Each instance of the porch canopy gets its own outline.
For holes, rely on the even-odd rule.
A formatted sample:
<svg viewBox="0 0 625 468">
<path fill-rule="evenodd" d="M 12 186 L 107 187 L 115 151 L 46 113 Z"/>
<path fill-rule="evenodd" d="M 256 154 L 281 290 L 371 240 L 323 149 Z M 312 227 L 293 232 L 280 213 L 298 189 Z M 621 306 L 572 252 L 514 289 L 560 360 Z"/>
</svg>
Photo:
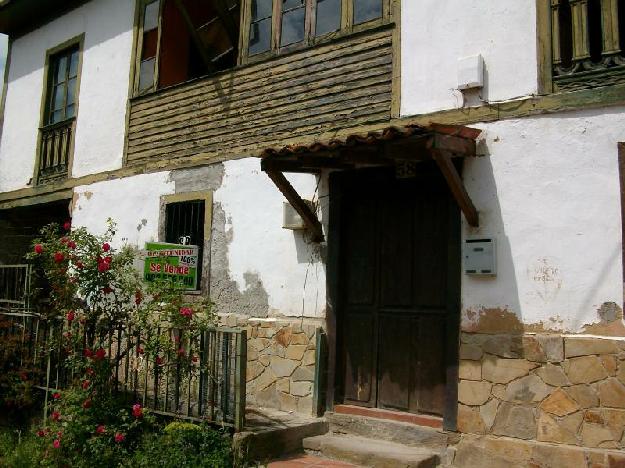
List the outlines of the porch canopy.
<svg viewBox="0 0 625 468">
<path fill-rule="evenodd" d="M 326 142 L 317 142 L 307 145 L 290 145 L 279 149 L 269 148 L 262 152 L 261 169 L 267 174 L 302 218 L 316 241 L 323 241 L 322 226 L 315 214 L 284 176 L 286 172 L 303 173 L 319 173 L 322 169 L 345 170 L 367 167 L 395 167 L 399 175 L 408 175 L 414 171 L 418 171 L 418 162 L 434 160 L 442 173 L 453 196 L 470 225 L 477 227 L 479 223 L 479 215 L 463 183 L 460 175 L 452 160 L 454 158 L 474 157 L 476 153 L 476 138 L 481 134 L 481 130 L 460 126 L 432 124 L 425 127 L 414 125 L 399 127 L 389 127 L 379 131 L 372 131 L 365 135 L 355 134 L 343 139 L 333 139 Z"/>
</svg>

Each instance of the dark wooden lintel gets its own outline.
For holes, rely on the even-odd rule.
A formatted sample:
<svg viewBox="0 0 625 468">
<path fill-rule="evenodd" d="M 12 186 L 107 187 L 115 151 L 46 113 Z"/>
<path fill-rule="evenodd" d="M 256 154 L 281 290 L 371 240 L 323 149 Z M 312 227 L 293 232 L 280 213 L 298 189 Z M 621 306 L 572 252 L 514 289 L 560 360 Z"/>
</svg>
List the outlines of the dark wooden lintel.
<svg viewBox="0 0 625 468">
<path fill-rule="evenodd" d="M 455 199 L 468 222 L 472 227 L 479 227 L 479 215 L 471 199 L 468 194 L 460 176 L 454 165 L 448 152 L 433 150 L 431 155 L 440 169 Z"/>
<path fill-rule="evenodd" d="M 311 231 L 313 242 L 322 242 L 324 239 L 322 226 L 317 217 L 282 173 L 274 170 L 264 170 L 287 200 L 302 218 L 307 228 Z"/>
<path fill-rule="evenodd" d="M 476 154 L 476 140 L 450 135 L 439 134 L 437 133 L 433 135 L 434 140 L 432 149 L 451 153 L 461 157 L 474 157 Z"/>
</svg>

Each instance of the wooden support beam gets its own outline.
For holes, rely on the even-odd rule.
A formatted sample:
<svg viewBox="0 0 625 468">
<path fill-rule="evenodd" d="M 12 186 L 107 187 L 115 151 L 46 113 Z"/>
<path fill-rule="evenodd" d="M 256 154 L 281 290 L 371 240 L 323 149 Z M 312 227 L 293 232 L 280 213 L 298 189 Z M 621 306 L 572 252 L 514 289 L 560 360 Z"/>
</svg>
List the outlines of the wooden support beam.
<svg viewBox="0 0 625 468">
<path fill-rule="evenodd" d="M 175 4 L 182 16 L 193 41 L 197 48 L 206 67 L 207 72 L 213 71 L 214 67 L 205 45 L 202 40 L 195 27 L 189 14 L 181 0 L 174 0 Z"/>
<path fill-rule="evenodd" d="M 324 238 L 323 233 L 322 226 L 317 217 L 310 208 L 304 201 L 283 174 L 280 172 L 272 170 L 265 170 L 267 174 L 287 200 L 303 219 L 306 226 L 310 231 L 314 242 L 322 242 Z"/>
<path fill-rule="evenodd" d="M 450 154 L 439 150 L 432 150 L 432 156 L 445 178 L 454 198 L 458 204 L 469 224 L 474 227 L 479 227 L 479 215 L 463 184 L 462 180 L 451 159 Z"/>
<path fill-rule="evenodd" d="M 432 149 L 455 154 L 455 155 L 463 157 L 474 157 L 476 154 L 476 144 L 475 140 L 451 135 L 437 134 L 434 135 L 434 142 L 432 146 Z"/>
</svg>

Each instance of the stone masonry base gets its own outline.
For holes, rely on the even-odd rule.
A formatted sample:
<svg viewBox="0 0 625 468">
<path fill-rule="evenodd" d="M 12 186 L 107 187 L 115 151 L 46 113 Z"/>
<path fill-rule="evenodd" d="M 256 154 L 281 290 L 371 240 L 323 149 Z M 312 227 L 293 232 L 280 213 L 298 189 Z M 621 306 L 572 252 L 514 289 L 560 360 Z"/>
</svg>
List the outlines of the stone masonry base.
<svg viewBox="0 0 625 468">
<path fill-rule="evenodd" d="M 313 393 L 316 358 L 316 333 L 321 323 L 313 319 L 287 318 L 273 318 L 259 319 L 236 315 L 220 316 L 221 324 L 247 329 L 248 344 L 247 355 L 247 386 L 246 399 L 248 405 L 277 409 L 282 411 L 295 412 L 310 416 L 313 410 Z"/>
<path fill-rule="evenodd" d="M 458 424 L 459 433 L 503 437 L 515 442 L 506 442 L 512 452 L 527 455 L 528 445 L 522 440 L 566 446 L 568 451 L 553 451 L 576 457 L 596 452 L 573 448 L 625 450 L 625 339 L 567 335 L 492 335 L 463 333 L 461 337 Z M 488 452 L 504 445 L 495 438 L 477 438 L 468 439 L 488 446 Z M 587 466 L 583 464 L 564 464 L 548 466 Z M 591 466 L 618 466 L 614 465 L 597 464 Z"/>
</svg>

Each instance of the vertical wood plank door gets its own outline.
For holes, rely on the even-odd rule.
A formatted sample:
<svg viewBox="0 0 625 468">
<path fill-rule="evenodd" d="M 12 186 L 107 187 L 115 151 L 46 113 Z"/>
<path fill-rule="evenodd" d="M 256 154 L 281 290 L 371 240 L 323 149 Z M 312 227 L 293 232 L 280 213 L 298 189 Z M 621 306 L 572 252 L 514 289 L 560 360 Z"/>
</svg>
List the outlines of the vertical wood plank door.
<svg viewBox="0 0 625 468">
<path fill-rule="evenodd" d="M 443 415 L 447 390 L 446 372 L 452 358 L 453 340 L 457 339 L 459 291 L 451 275 L 459 275 L 459 258 L 452 243 L 459 242 L 459 212 L 450 195 L 442 177 L 433 165 L 423 163 L 416 178 L 396 179 L 394 173 L 386 170 L 362 171 L 342 175 L 340 275 L 339 345 L 342 349 L 343 403 L 425 414 Z"/>
</svg>

